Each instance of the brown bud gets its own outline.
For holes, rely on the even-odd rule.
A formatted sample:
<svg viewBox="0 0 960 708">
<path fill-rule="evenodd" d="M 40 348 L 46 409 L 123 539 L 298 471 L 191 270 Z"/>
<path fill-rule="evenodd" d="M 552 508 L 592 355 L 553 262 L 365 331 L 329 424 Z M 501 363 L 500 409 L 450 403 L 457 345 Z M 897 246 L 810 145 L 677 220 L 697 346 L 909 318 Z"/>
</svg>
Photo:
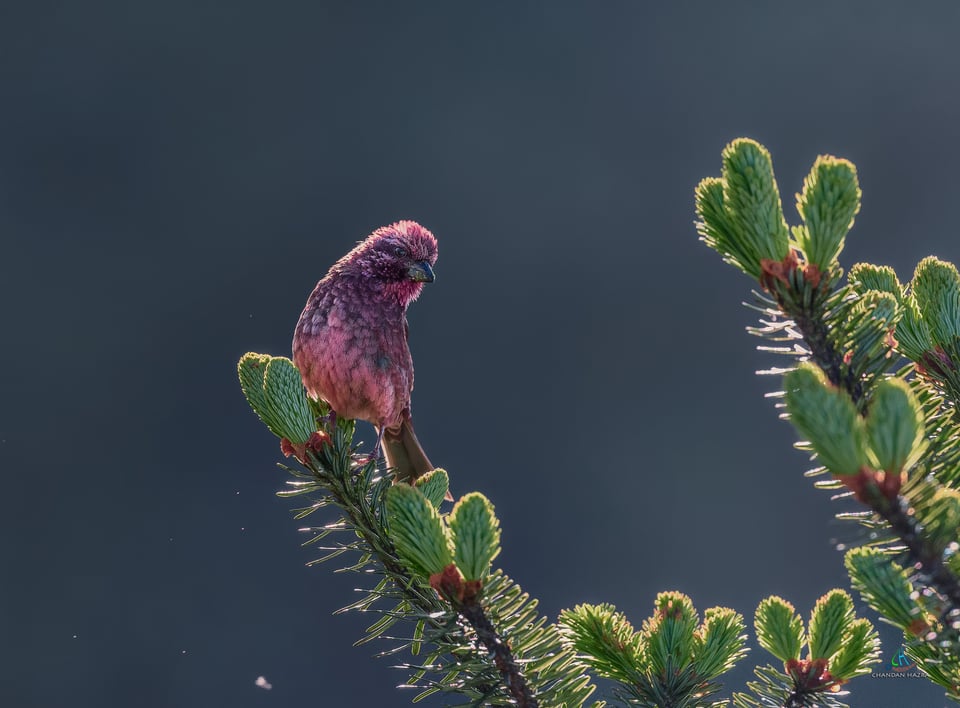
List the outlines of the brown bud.
<svg viewBox="0 0 960 708">
<path fill-rule="evenodd" d="M 463 578 L 455 563 L 452 563 L 447 566 L 439 573 L 435 573 L 430 576 L 429 581 L 432 588 L 442 597 L 451 602 L 462 604 L 466 590 Z"/>
<path fill-rule="evenodd" d="M 323 448 L 332 444 L 330 436 L 326 432 L 320 431 L 314 431 L 306 442 L 307 443 L 295 444 L 283 437 L 280 444 L 281 450 L 285 457 L 293 456 L 304 465 L 307 461 L 307 451 L 310 451 L 318 455 Z"/>
<path fill-rule="evenodd" d="M 759 280 L 764 289 L 771 292 L 775 281 L 781 281 L 784 285 L 789 286 L 789 274 L 793 272 L 797 267 L 798 262 L 795 251 L 791 250 L 782 261 L 776 261 L 772 259 L 761 259 L 760 264 L 762 273 Z"/>
<path fill-rule="evenodd" d="M 821 272 L 816 264 L 809 263 L 804 266 L 803 271 L 804 279 L 815 289 L 819 286 L 822 276 Z"/>
<path fill-rule="evenodd" d="M 917 637 L 922 637 L 930 630 L 930 626 L 922 617 L 917 617 L 906 627 L 905 631 Z"/>
</svg>

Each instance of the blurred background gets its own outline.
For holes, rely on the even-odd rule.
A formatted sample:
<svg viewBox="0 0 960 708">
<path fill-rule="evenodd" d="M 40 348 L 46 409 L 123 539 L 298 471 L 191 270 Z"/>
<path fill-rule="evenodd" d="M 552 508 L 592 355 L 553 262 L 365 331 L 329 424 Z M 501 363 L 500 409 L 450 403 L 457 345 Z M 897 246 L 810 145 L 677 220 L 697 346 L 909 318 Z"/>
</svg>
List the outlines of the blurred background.
<svg viewBox="0 0 960 708">
<path fill-rule="evenodd" d="M 753 374 L 775 362 L 746 333 L 751 282 L 697 241 L 692 190 L 701 177 L 719 174 L 721 149 L 736 136 L 754 137 L 771 149 L 789 222 L 797 223 L 793 197 L 818 153 L 835 153 L 856 163 L 865 198 L 842 261 L 890 263 L 904 280 L 925 254 L 960 261 L 955 221 L 960 114 L 960 8 L 953 3 L 489 3 L 171 2 L 7 3 L 0 7 L 0 291 L 3 304 L 0 392 L 0 564 L 0 704 L 13 707 L 404 706 L 416 693 L 395 689 L 408 675 L 371 656 L 388 644 L 351 647 L 375 617 L 330 614 L 355 599 L 355 578 L 316 567 L 280 490 L 279 447 L 242 400 L 234 366 L 246 350 L 288 355 L 293 329 L 308 293 L 331 264 L 375 227 L 403 218 L 419 220 L 440 239 L 437 279 L 410 310 L 416 428 L 433 461 L 449 469 L 455 494 L 480 489 L 495 503 L 504 533 L 499 565 L 536 597 L 549 618 L 579 602 L 613 602 L 639 626 L 662 589 L 687 592 L 697 607 L 732 606 L 749 618 L 768 593 L 789 598 L 806 617 L 820 594 L 848 583 L 836 544 L 857 539 L 856 529 L 832 520 L 839 507 L 801 475 L 809 465 L 765 394 L 779 383 Z M 921 679 L 862 678 L 853 683 L 853 706 L 944 706 L 942 692 Z M 727 682 L 727 696 L 772 658 L 757 647 Z M 898 632 L 881 625 L 885 669 L 900 650 Z"/>
</svg>

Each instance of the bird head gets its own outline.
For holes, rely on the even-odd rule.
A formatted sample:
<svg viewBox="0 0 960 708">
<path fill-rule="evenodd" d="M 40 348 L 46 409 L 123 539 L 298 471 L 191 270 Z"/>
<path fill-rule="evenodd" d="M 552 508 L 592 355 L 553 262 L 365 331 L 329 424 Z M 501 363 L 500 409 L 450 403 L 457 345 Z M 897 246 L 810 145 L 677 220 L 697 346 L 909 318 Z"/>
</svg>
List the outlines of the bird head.
<svg viewBox="0 0 960 708">
<path fill-rule="evenodd" d="M 406 305 L 418 296 L 424 283 L 433 282 L 435 278 L 432 268 L 437 258 L 437 241 L 430 231 L 413 221 L 400 221 L 376 230 L 355 249 L 355 259 L 364 277 L 382 283 L 386 291 L 396 294 L 402 304 Z"/>
</svg>

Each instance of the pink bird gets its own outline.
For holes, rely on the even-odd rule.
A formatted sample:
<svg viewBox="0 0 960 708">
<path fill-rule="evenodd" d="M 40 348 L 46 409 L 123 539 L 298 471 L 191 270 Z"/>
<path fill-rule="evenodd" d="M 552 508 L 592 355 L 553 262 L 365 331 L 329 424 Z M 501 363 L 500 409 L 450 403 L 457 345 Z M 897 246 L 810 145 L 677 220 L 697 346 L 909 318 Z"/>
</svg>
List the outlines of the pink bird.
<svg viewBox="0 0 960 708">
<path fill-rule="evenodd" d="M 367 421 L 375 425 L 388 468 L 395 468 L 398 479 L 410 482 L 433 468 L 415 435 L 411 418 L 411 396 L 414 380 L 414 368 L 408 344 L 407 306 L 419 296 L 424 283 L 434 282 L 433 266 L 437 257 L 437 241 L 430 231 L 412 221 L 401 221 L 377 229 L 331 267 L 313 290 L 300 317 L 293 340 L 293 358 L 310 397 L 324 399 L 338 415 Z"/>
</svg>

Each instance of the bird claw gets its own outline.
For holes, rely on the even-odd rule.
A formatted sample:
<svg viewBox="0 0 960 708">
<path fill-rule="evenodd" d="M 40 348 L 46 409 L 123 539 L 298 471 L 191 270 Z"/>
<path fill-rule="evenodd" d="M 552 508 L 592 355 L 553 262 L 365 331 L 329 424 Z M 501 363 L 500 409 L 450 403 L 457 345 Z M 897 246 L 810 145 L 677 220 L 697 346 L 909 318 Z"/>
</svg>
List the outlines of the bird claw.
<svg viewBox="0 0 960 708">
<path fill-rule="evenodd" d="M 337 427 L 337 413 L 331 408 L 326 418 L 327 418 L 328 426 L 331 431 L 335 431 Z"/>
</svg>

